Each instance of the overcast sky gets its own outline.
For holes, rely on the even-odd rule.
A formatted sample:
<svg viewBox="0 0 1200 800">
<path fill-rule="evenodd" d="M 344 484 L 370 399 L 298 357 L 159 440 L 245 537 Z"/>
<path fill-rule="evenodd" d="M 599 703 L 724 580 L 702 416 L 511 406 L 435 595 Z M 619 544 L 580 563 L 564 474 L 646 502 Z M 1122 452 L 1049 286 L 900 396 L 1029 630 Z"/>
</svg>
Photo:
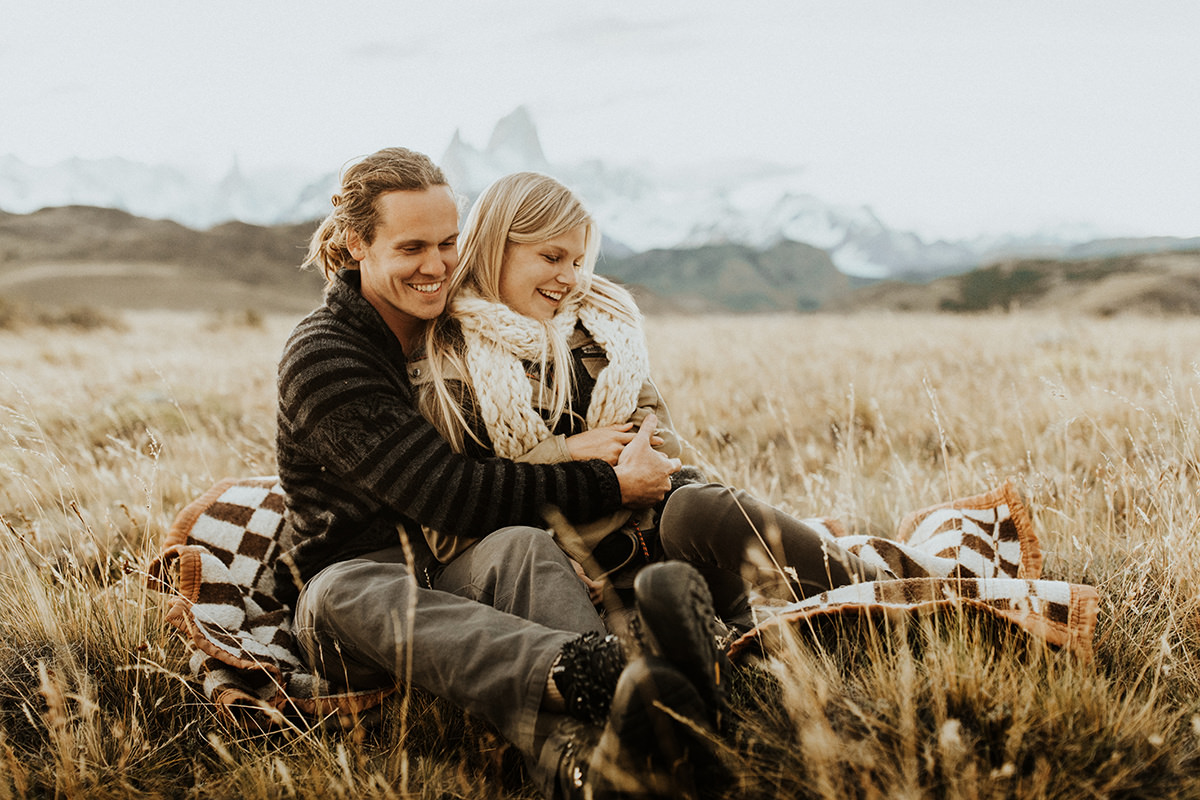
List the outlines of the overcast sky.
<svg viewBox="0 0 1200 800">
<path fill-rule="evenodd" d="M 829 201 L 871 205 L 889 225 L 952 236 L 1078 221 L 1129 234 L 1200 235 L 1200 2 L 1193 0 L 702 0 L 566 2 L 559 0 L 483 0 L 426 2 L 255 0 L 61 2 L 57 0 L 0 0 L 0 152 L 37 164 L 116 155 L 145 162 L 191 165 L 211 173 L 226 170 L 235 156 L 244 169 L 288 163 L 328 171 L 382 146 L 401 144 L 441 156 L 455 129 L 481 147 L 496 120 L 523 104 L 530 109 L 552 164 L 595 158 L 632 165 L 750 158 L 803 167 L 804 188 Z"/>
</svg>

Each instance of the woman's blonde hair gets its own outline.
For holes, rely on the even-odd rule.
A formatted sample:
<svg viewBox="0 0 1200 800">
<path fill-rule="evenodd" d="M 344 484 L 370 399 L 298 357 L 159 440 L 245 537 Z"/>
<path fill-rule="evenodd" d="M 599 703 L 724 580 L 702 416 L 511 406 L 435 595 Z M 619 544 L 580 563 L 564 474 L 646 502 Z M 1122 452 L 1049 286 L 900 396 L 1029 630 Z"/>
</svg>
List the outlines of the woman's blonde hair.
<svg viewBox="0 0 1200 800">
<path fill-rule="evenodd" d="M 398 147 L 379 150 L 343 170 L 340 188 L 332 197 L 333 210 L 320 224 L 311 238 L 303 267 L 314 265 L 320 268 L 328 283 L 340 269 L 356 269 L 360 266 L 348 251 L 347 238 L 350 231 L 355 232 L 367 246 L 373 242 L 379 219 L 377 199 L 389 191 L 419 191 L 435 186 L 448 186 L 443 172 L 424 154 Z"/>
<path fill-rule="evenodd" d="M 478 197 L 468 215 L 460 239 L 460 262 L 448 285 L 447 312 L 427 328 L 425 343 L 431 377 L 420 397 L 422 411 L 458 452 L 463 450 L 467 435 L 479 442 L 462 409 L 472 390 L 464 385 L 459 393 L 447 386 L 450 379 L 468 375 L 462 339 L 455 318 L 454 298 L 466 288 L 488 301 L 502 303 L 500 284 L 508 244 L 538 244 L 584 225 L 584 254 L 576 285 L 562 301 L 562 308 L 572 308 L 581 297 L 610 313 L 635 325 L 641 318 L 628 293 L 610 281 L 593 273 L 601 242 L 599 229 L 577 196 L 557 180 L 536 172 L 517 172 L 498 179 Z M 540 321 L 546 328 L 548 347 L 541 359 L 542 404 L 551 410 L 550 429 L 571 405 L 573 368 L 566 339 L 549 321 Z"/>
</svg>

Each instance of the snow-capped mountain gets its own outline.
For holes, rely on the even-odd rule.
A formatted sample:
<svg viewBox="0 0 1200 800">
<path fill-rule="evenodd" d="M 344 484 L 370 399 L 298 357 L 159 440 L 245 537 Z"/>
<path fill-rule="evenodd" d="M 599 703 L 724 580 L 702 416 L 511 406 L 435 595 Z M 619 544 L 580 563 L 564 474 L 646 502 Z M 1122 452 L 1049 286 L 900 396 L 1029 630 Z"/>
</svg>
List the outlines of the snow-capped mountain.
<svg viewBox="0 0 1200 800">
<path fill-rule="evenodd" d="M 235 220 L 262 225 L 282 224 L 319 218 L 327 212 L 330 196 L 336 186 L 336 174 L 313 175 L 297 170 L 278 169 L 247 172 L 235 162 L 219 180 L 204 180 L 175 167 L 149 165 L 117 157 L 94 160 L 74 158 L 49 167 L 33 167 L 12 156 L 0 156 L 0 209 L 12 213 L 27 213 L 50 206 L 81 205 L 115 208 L 153 219 L 170 219 L 197 229 Z"/>
<path fill-rule="evenodd" d="M 554 175 L 581 194 L 605 234 L 610 254 L 725 243 L 767 248 L 783 240 L 802 242 L 826 250 L 842 273 L 875 277 L 917 272 L 929 273 L 969 269 L 988 255 L 1062 248 L 1096 236 L 1052 234 L 1004 240 L 925 243 L 915 233 L 892 230 L 867 207 L 831 206 L 804 190 L 802 172 L 796 167 L 750 161 L 705 164 L 671 171 L 654 165 L 616 165 L 595 160 L 572 164 L 549 164 L 533 121 L 526 109 L 519 108 L 498 122 L 485 148 L 474 147 L 456 133 L 440 161 L 455 189 L 471 199 L 491 181 L 514 170 L 535 170 Z M 98 160 L 72 159 L 51 167 L 32 167 L 11 156 L 0 157 L 0 210 L 24 214 L 47 206 L 88 205 L 117 208 L 140 216 L 171 219 L 198 229 L 233 220 L 268 225 L 314 220 L 326 214 L 338 178 L 332 171 L 321 174 L 299 170 L 246 171 L 235 162 L 219 181 L 199 179 L 173 167 L 150 166 L 118 158 Z"/>
<path fill-rule="evenodd" d="M 703 164 L 686 170 L 667 170 L 651 165 L 619 166 L 593 161 L 576 164 L 548 165 L 535 127 L 526 109 L 520 107 L 498 123 L 486 148 L 478 149 L 465 142 L 457 132 L 440 162 L 457 190 L 472 198 L 493 180 L 516 169 L 547 171 L 581 194 L 606 236 L 636 251 L 731 242 L 765 249 L 785 239 L 809 244 L 828 251 L 840 270 L 849 274 L 875 277 L 909 271 L 965 268 L 979 261 L 978 249 L 963 245 L 925 244 L 914 234 L 890 230 L 868 207 L 833 206 L 802 190 L 803 177 L 798 167 L 751 161 Z"/>
</svg>

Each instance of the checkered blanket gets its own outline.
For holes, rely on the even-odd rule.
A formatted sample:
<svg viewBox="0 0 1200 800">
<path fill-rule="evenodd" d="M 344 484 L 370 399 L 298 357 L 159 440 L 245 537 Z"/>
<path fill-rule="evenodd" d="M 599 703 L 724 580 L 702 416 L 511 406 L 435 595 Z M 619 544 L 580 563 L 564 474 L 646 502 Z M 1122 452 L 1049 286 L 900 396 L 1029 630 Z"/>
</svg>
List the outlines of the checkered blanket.
<svg viewBox="0 0 1200 800">
<path fill-rule="evenodd" d="M 1094 587 L 1040 579 L 1043 557 L 1027 509 L 1016 490 L 1007 482 L 996 490 L 914 512 L 901 521 L 895 539 L 846 535 L 842 526 L 834 520 L 806 520 L 830 541 L 854 553 L 871 565 L 888 569 L 896 579 L 867 582 L 845 586 L 780 607 L 761 607 L 758 626 L 730 645 L 731 657 L 762 646 L 787 626 L 801 631 L 822 621 L 864 615 L 889 617 L 924 612 L 955 610 L 977 611 L 1007 622 L 1054 645 L 1068 648 L 1089 659 L 1100 597 Z"/>
<path fill-rule="evenodd" d="M 305 666 L 291 633 L 291 609 L 276 598 L 273 566 L 283 521 L 284 498 L 276 476 L 222 480 L 179 513 L 166 537 L 162 551 L 149 567 L 150 585 L 170 596 L 166 620 L 186 634 L 194 650 L 189 664 L 194 676 L 201 680 L 204 693 L 224 716 L 241 724 L 276 726 L 292 715 L 310 716 L 347 724 L 378 706 L 388 691 L 336 692 Z"/>
<path fill-rule="evenodd" d="M 273 565 L 283 518 L 283 495 L 276 476 L 223 480 L 180 512 L 167 535 L 161 554 L 149 567 L 151 585 L 170 596 L 167 620 L 186 634 L 194 650 L 189 666 L 220 713 L 243 724 L 276 725 L 295 715 L 324 718 L 347 724 L 376 708 L 390 691 L 337 692 L 305 666 L 291 634 L 291 609 L 276 599 Z M 1027 511 L 1017 492 L 1008 483 L 994 491 L 915 512 L 902 520 L 895 539 L 848 535 L 835 520 L 805 520 L 830 539 L 873 565 L 887 568 L 897 579 L 849 585 L 781 607 L 760 607 L 760 625 L 730 645 L 731 657 L 762 646 L 786 627 L 802 629 L 821 621 L 859 615 L 906 615 L 926 611 L 976 610 L 1089 657 L 1099 595 L 1089 586 L 1040 579 L 1043 557 Z"/>
</svg>

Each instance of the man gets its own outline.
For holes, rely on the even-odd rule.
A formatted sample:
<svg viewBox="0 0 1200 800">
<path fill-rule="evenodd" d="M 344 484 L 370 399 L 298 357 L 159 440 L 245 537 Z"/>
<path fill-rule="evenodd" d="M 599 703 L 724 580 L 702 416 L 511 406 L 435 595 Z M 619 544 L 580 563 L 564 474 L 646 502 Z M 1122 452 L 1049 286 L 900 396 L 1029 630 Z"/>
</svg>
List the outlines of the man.
<svg viewBox="0 0 1200 800">
<path fill-rule="evenodd" d="M 546 796 L 609 796 L 630 790 L 664 796 L 689 788 L 689 766 L 704 750 L 690 732 L 718 724 L 722 701 L 721 659 L 710 634 L 711 602 L 697 573 L 682 564 L 663 564 L 640 580 L 635 592 L 648 637 L 647 656 L 627 665 L 619 643 L 609 636 L 570 564 L 545 531 L 536 528 L 547 506 L 580 521 L 661 501 L 679 464 L 650 448 L 651 418 L 614 467 L 600 461 L 545 465 L 498 460 L 476 461 L 454 453 L 419 412 L 406 371 L 406 355 L 418 347 L 426 322 L 443 312 L 447 279 L 457 264 L 457 206 L 441 171 L 424 155 L 393 147 L 347 168 L 332 212 L 314 234 L 306 263 L 320 265 L 328 282 L 325 302 L 295 328 L 280 362 L 277 457 L 287 503 L 281 578 L 297 587 L 295 635 L 316 668 L 332 680 L 355 687 L 408 680 L 491 722 L 527 755 L 534 779 Z M 448 565 L 436 564 L 422 536 L 423 526 L 480 541 Z"/>
</svg>

